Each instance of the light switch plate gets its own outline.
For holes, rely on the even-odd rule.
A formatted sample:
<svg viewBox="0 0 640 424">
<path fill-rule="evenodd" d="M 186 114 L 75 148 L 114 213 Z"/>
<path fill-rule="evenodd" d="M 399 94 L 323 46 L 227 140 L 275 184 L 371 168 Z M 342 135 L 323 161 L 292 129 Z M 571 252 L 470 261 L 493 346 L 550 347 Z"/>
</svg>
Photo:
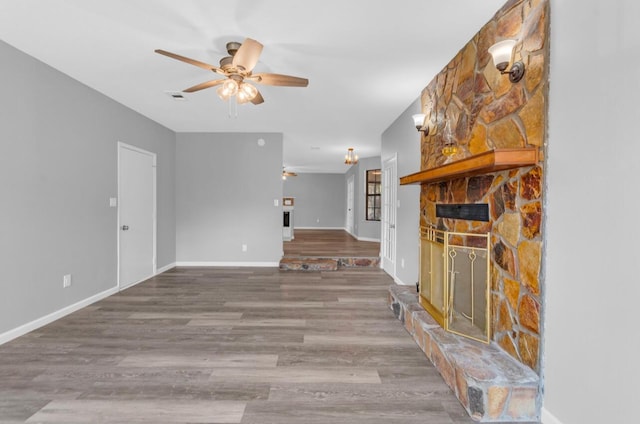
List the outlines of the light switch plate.
<svg viewBox="0 0 640 424">
<path fill-rule="evenodd" d="M 117 207 L 117 198 L 113 197 L 112 197 L 110 198 L 109 199 L 109 206 L 112 207 Z"/>
</svg>

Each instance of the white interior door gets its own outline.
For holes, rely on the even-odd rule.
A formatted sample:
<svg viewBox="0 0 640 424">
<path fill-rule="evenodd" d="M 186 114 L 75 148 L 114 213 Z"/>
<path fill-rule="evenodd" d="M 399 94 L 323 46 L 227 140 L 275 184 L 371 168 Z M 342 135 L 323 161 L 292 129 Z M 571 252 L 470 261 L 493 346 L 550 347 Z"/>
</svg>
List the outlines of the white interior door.
<svg viewBox="0 0 640 424">
<path fill-rule="evenodd" d="M 396 232 L 397 178 L 397 161 L 395 157 L 388 160 L 383 163 L 382 186 L 382 237 L 381 241 L 382 265 L 385 272 L 394 277 L 396 276 Z"/>
<path fill-rule="evenodd" d="M 152 153 L 119 142 L 118 150 L 118 283 L 121 290 L 144 280 L 154 275 L 156 259 L 155 244 L 156 212 L 155 202 L 156 178 L 156 156 Z"/>
<path fill-rule="evenodd" d="M 354 175 L 351 175 L 348 180 L 347 187 L 347 230 L 350 234 L 354 235 Z"/>
</svg>

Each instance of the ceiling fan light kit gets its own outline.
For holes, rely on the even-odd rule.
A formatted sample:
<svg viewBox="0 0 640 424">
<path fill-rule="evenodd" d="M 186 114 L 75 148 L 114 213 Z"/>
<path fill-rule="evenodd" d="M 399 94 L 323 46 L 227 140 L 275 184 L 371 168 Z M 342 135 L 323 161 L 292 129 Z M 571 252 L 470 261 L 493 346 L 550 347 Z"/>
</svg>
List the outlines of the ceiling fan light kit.
<svg viewBox="0 0 640 424">
<path fill-rule="evenodd" d="M 240 84 L 237 94 L 237 101 L 241 104 L 246 103 L 252 100 L 256 97 L 258 92 L 257 88 L 250 84 L 245 82 Z"/>
<path fill-rule="evenodd" d="M 236 102 L 241 104 L 250 102 L 256 105 L 263 103 L 264 99 L 258 89 L 247 81 L 257 84 L 276 86 L 303 87 L 308 87 L 308 79 L 280 74 L 264 73 L 253 74 L 253 69 L 257 63 L 263 48 L 262 44 L 250 38 L 246 38 L 243 43 L 235 42 L 230 42 L 226 44 L 228 56 L 221 59 L 219 67 L 202 62 L 160 49 L 155 50 L 156 53 L 190 64 L 226 77 L 225 79 L 217 79 L 198 84 L 182 91 L 190 93 L 219 85 L 217 93 L 222 100 L 229 101 L 235 96 Z"/>
<path fill-rule="evenodd" d="M 217 89 L 217 93 L 219 97 L 223 100 L 227 100 L 231 97 L 237 94 L 238 90 L 238 83 L 233 79 L 229 78 L 223 82 L 221 86 Z"/>
</svg>

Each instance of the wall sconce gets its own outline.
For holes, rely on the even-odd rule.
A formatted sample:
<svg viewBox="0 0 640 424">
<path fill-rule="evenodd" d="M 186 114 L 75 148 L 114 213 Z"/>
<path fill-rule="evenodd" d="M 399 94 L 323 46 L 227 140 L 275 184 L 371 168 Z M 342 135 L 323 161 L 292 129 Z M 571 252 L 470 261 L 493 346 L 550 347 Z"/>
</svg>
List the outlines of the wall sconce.
<svg viewBox="0 0 640 424">
<path fill-rule="evenodd" d="M 510 70 L 506 71 L 513 54 L 513 49 L 518 41 L 509 39 L 498 42 L 491 46 L 488 50 L 492 56 L 494 64 L 501 74 L 509 74 L 509 79 L 512 83 L 516 83 L 522 79 L 525 69 L 524 63 L 520 61 L 514 62 Z"/>
<path fill-rule="evenodd" d="M 426 137 L 429 133 L 429 125 L 424 123 L 426 114 L 413 114 L 412 117 L 416 128 L 419 132 L 423 132 Z"/>
<path fill-rule="evenodd" d="M 345 156 L 345 161 L 344 163 L 348 165 L 353 165 L 358 163 L 358 156 L 354 153 L 354 149 L 352 148 L 348 148 L 348 152 Z"/>
<path fill-rule="evenodd" d="M 447 120 L 444 127 L 443 132 L 443 137 L 444 145 L 442 149 L 441 153 L 449 158 L 456 155 L 459 149 L 455 139 L 452 132 L 451 125 L 451 121 Z"/>
</svg>

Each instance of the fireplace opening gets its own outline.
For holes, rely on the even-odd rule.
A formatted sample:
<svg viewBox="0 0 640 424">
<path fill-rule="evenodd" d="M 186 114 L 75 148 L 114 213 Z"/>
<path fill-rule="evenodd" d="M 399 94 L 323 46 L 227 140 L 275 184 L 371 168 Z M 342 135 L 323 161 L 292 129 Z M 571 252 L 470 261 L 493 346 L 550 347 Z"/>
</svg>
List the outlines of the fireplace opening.
<svg viewBox="0 0 640 424">
<path fill-rule="evenodd" d="M 489 211 L 488 204 L 484 203 L 479 204 L 436 204 L 436 217 L 458 219 L 472 220 L 479 221 L 489 222 Z"/>
<path fill-rule="evenodd" d="M 444 231 L 432 227 L 421 227 L 420 271 L 419 282 L 419 299 L 421 304 L 445 330 L 486 343 L 490 341 L 490 309 L 489 272 L 490 268 L 489 233 L 481 234 Z"/>
</svg>

